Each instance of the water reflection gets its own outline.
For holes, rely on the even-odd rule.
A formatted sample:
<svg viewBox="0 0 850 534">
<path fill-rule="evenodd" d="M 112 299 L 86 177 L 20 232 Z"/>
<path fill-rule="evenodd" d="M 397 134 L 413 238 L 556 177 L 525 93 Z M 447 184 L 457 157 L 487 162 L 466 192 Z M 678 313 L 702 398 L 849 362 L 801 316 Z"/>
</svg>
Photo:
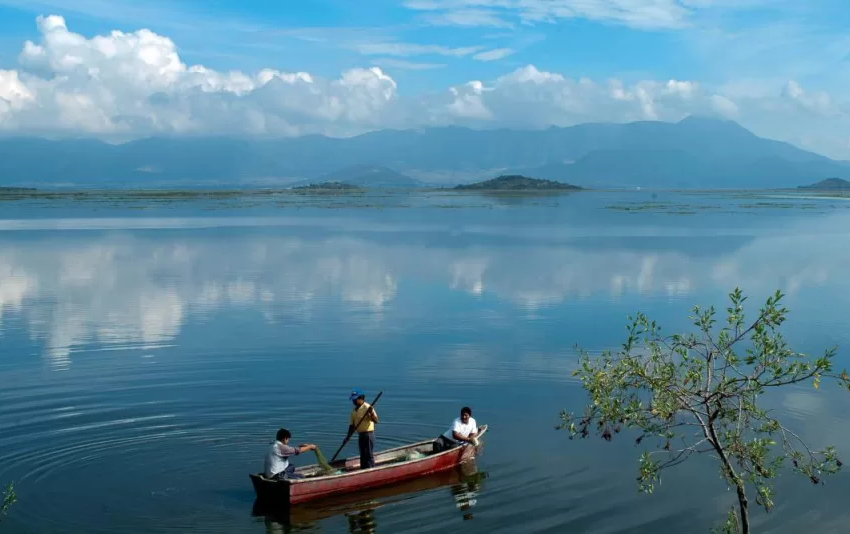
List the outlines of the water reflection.
<svg viewBox="0 0 850 534">
<path fill-rule="evenodd" d="M 374 534 L 380 532 L 391 532 L 390 527 L 380 528 L 380 508 L 408 500 L 430 498 L 431 506 L 448 506 L 447 492 L 451 503 L 462 515 L 463 520 L 472 520 L 474 509 L 488 473 L 479 469 L 476 463 L 472 461 L 447 471 L 425 476 L 409 481 L 359 493 L 325 499 L 292 507 L 281 506 L 255 501 L 252 512 L 255 517 L 262 517 L 267 533 L 284 533 L 316 530 L 320 522 L 336 516 L 345 516 L 349 532 L 353 534 Z M 448 488 L 449 492 L 437 491 L 442 488 Z"/>
<path fill-rule="evenodd" d="M 100 230 L 3 231 L 0 221 L 0 479 L 19 481 L 21 500 L 5 523 L 13 532 L 232 532 L 343 531 L 406 532 L 465 526 L 471 532 L 686 532 L 714 523 L 729 504 L 724 488 L 712 484 L 714 470 L 672 471 L 657 497 L 635 494 L 633 446 L 604 451 L 596 443 L 570 444 L 550 430 L 559 409 L 579 405 L 585 397 L 569 380 L 574 359 L 564 356 L 574 342 L 594 350 L 622 340 L 624 315 L 639 308 L 672 329 L 690 305 L 741 284 L 757 303 L 758 295 L 782 287 L 795 314 L 792 326 L 813 353 L 835 343 L 846 348 L 848 293 L 846 233 L 835 218 L 820 228 L 829 232 L 778 225 L 765 232 L 744 227 L 718 238 L 702 216 L 688 219 L 692 227 L 671 226 L 643 234 L 575 227 L 592 236 L 548 238 L 545 230 L 532 227 L 555 212 L 528 212 L 501 229 L 480 219 L 499 210 L 454 215 L 457 233 L 429 220 L 414 230 L 356 226 L 318 230 L 306 222 L 294 231 L 291 227 L 164 228 L 105 234 Z M 284 512 L 256 509 L 256 517 L 247 514 L 253 497 L 245 473 L 253 471 L 267 446 L 267 437 L 282 424 L 328 448 L 340 443 L 338 423 L 347 413 L 345 392 L 367 372 L 374 383 L 360 386 L 393 388 L 385 408 L 387 424 L 380 438 L 387 446 L 400 445 L 442 433 L 458 407 L 470 403 L 495 430 L 482 465 L 491 476 L 484 479 L 416 480 L 408 492 L 353 495 L 344 500 Z M 846 398 L 809 388 L 776 399 L 796 431 L 817 446 L 835 443 L 845 457 L 847 416 L 839 409 Z M 780 493 L 789 497 L 764 523 L 792 533 L 812 521 L 831 528 L 844 518 L 846 479 L 835 477 L 837 492 L 800 492 L 789 477 L 780 481 Z M 534 436 L 525 452 L 517 454 L 514 435 Z M 45 373 L 33 355 L 69 372 Z M 564 231 L 547 220 L 549 235 Z"/>
<path fill-rule="evenodd" d="M 43 342 L 44 353 L 55 366 L 68 367 L 75 349 L 96 342 L 113 348 L 161 346 L 173 342 L 191 316 L 199 320 L 222 308 L 249 308 L 258 310 L 267 322 L 308 321 L 324 306 L 331 305 L 360 328 L 380 325 L 404 288 L 443 288 L 448 294 L 461 292 L 473 300 L 494 299 L 531 312 L 572 299 L 598 298 L 619 299 L 632 295 L 682 298 L 703 291 L 743 286 L 751 293 L 768 292 L 778 287 L 792 294 L 804 287 L 847 285 L 843 270 L 850 257 L 846 236 L 793 234 L 786 237 L 764 237 L 741 241 L 658 237 L 650 241 L 633 240 L 628 246 L 603 238 L 566 244 L 469 244 L 457 247 L 444 235 L 442 245 L 423 246 L 411 239 L 400 240 L 326 236 L 302 237 L 234 233 L 215 239 L 179 231 L 153 236 L 56 235 L 0 241 L 0 334 L 9 317 L 21 318 L 32 338 Z"/>
</svg>

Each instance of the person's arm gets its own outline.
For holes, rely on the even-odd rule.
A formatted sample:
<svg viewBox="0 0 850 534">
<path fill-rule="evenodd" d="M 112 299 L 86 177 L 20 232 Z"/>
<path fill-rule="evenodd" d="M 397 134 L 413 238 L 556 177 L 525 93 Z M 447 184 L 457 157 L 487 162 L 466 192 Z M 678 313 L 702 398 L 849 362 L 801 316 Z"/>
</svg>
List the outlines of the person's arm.
<svg viewBox="0 0 850 534">
<path fill-rule="evenodd" d="M 469 439 L 454 429 L 452 433 L 455 440 L 455 441 L 464 442 L 468 441 Z"/>
<path fill-rule="evenodd" d="M 368 410 L 368 415 L 371 420 L 375 423 L 378 423 L 379 421 L 378 417 L 376 412 L 372 406 L 370 406 Z"/>
<path fill-rule="evenodd" d="M 315 449 L 315 445 L 309 444 L 296 447 L 284 444 L 278 447 L 278 455 L 284 458 L 291 456 L 295 456 L 307 451 Z"/>
<path fill-rule="evenodd" d="M 355 425 L 356 423 L 355 418 L 356 410 L 352 410 L 350 413 L 350 421 L 348 429 L 348 433 L 351 434 L 355 431 Z"/>
</svg>

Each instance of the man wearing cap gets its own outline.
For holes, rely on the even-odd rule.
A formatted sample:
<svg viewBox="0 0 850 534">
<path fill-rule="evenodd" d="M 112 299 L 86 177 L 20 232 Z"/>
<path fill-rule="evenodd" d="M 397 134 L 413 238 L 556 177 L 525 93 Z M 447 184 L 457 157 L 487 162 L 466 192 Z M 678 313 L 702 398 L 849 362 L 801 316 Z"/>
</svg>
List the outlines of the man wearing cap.
<svg viewBox="0 0 850 534">
<path fill-rule="evenodd" d="M 374 428 L 376 423 L 378 423 L 378 417 L 375 411 L 370 404 L 365 401 L 365 395 L 358 389 L 353 389 L 350 395 L 350 399 L 353 403 L 354 407 L 350 414 L 349 433 L 358 432 L 358 443 L 360 455 L 360 463 L 361 469 L 367 469 L 375 466 L 374 455 Z"/>
</svg>

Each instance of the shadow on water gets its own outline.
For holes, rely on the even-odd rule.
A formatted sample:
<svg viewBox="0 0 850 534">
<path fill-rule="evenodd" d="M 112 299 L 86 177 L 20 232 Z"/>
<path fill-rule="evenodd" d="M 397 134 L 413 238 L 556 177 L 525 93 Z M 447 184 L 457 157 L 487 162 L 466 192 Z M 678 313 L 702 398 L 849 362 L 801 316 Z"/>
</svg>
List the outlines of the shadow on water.
<svg viewBox="0 0 850 534">
<path fill-rule="evenodd" d="M 309 531 L 315 530 L 319 522 L 337 516 L 344 515 L 348 523 L 348 533 L 379 533 L 379 521 L 376 512 L 379 508 L 413 498 L 420 494 L 448 487 L 455 506 L 462 515 L 464 521 L 473 519 L 473 510 L 487 473 L 478 469 L 474 461 L 450 470 L 421 477 L 413 480 L 348 495 L 332 497 L 294 506 L 258 501 L 254 502 L 252 513 L 254 517 L 262 517 L 268 533 L 283 533 Z"/>
</svg>

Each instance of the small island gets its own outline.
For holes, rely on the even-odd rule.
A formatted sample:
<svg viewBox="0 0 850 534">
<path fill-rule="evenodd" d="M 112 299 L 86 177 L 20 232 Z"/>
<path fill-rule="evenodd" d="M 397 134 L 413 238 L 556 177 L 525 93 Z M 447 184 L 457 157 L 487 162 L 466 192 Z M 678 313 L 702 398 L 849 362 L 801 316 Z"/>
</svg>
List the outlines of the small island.
<svg viewBox="0 0 850 534">
<path fill-rule="evenodd" d="M 798 186 L 798 189 L 807 190 L 830 191 L 850 191 L 850 181 L 838 178 L 829 178 L 813 184 L 805 186 Z"/>
<path fill-rule="evenodd" d="M 352 184 L 340 182 L 323 182 L 321 183 L 311 184 L 294 187 L 291 189 L 301 191 L 360 191 L 364 189 L 363 187 Z"/>
<path fill-rule="evenodd" d="M 565 190 L 583 190 L 578 186 L 550 180 L 532 178 L 519 175 L 504 175 L 496 178 L 480 182 L 469 184 L 462 184 L 454 187 L 455 190 L 499 191 L 542 191 Z"/>
</svg>

